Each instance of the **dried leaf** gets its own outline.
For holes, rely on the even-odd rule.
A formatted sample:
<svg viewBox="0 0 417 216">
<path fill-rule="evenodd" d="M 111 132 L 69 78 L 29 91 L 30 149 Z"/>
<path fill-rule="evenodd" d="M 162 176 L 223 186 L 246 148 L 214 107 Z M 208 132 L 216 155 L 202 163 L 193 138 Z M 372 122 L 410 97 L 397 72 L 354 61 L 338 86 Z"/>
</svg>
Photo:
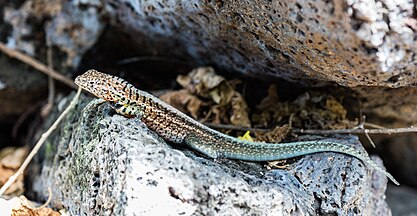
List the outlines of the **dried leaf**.
<svg viewBox="0 0 417 216">
<path fill-rule="evenodd" d="M 209 67 L 201 67 L 195 69 L 191 71 L 188 75 L 184 76 L 181 75 L 177 77 L 177 81 L 182 87 L 199 96 L 207 98 L 209 97 L 209 92 L 214 88 L 220 85 L 225 80 L 223 77 L 216 74 L 213 68 Z"/>
<path fill-rule="evenodd" d="M 232 99 L 236 92 L 227 82 L 222 82 L 209 93 L 209 94 L 214 102 L 221 105 L 227 105 Z"/>
<path fill-rule="evenodd" d="M 210 107 L 209 111 L 205 117 L 204 120 L 206 122 L 211 122 L 216 124 L 220 124 L 223 122 L 229 123 L 227 118 L 225 118 L 226 114 L 226 109 L 224 109 L 224 106 L 214 105 Z"/>
<path fill-rule="evenodd" d="M 60 216 L 61 214 L 59 212 L 55 211 L 50 208 L 42 207 L 44 208 L 32 208 L 25 206 L 20 206 L 19 208 L 15 209 L 12 210 L 12 212 L 11 216 L 29 216 L 27 215 L 34 216 Z"/>
<path fill-rule="evenodd" d="M 177 82 L 184 88 L 181 92 L 183 95 L 188 93 L 187 97 L 176 95 L 168 95 L 170 98 L 160 98 L 176 107 L 180 108 L 181 111 L 187 111 L 191 113 L 194 118 L 197 118 L 197 114 L 204 114 L 201 110 L 205 110 L 204 121 L 219 124 L 223 123 L 236 125 L 250 127 L 250 121 L 248 115 L 248 107 L 243 97 L 234 89 L 234 85 L 230 85 L 223 77 L 216 74 L 213 68 L 209 67 L 201 67 L 191 71 L 190 73 L 184 76 L 181 75 L 177 77 Z M 199 101 L 195 103 L 195 106 L 185 109 L 183 104 L 194 104 L 189 101 L 195 101 L 193 100 L 189 99 L 193 94 Z M 175 100 L 179 100 L 183 102 L 176 103 L 171 99 L 173 96 Z M 232 82 L 236 85 L 239 81 L 236 80 Z"/>
<path fill-rule="evenodd" d="M 326 109 L 327 109 L 338 116 L 336 117 L 340 119 L 345 119 L 347 114 L 347 113 L 346 109 L 342 106 L 342 104 L 337 101 L 333 98 L 330 98 L 326 100 L 326 106 L 325 104 Z"/>
<path fill-rule="evenodd" d="M 174 91 L 170 91 L 160 96 L 160 99 L 180 110 L 181 112 L 186 113 L 190 113 L 190 115 L 194 118 L 198 118 L 198 113 L 203 103 L 199 98 L 189 93 L 186 89 L 181 89 L 183 90 Z"/>
<path fill-rule="evenodd" d="M 288 108 L 288 104 L 280 101 L 277 92 L 277 87 L 274 85 L 270 85 L 267 96 L 261 100 L 261 102 L 256 106 L 256 110 L 252 116 L 252 120 L 256 126 L 266 128 L 270 125 L 274 125 L 279 124 L 283 117 L 287 116 L 288 117 L 290 113 Z"/>
<path fill-rule="evenodd" d="M 273 130 L 266 132 L 255 132 L 256 141 L 261 141 L 269 143 L 278 143 L 282 141 L 288 134 L 290 132 L 290 128 L 289 125 L 285 124 L 287 125 L 279 126 L 275 127 Z"/>
<path fill-rule="evenodd" d="M 7 148 L 3 149 L 0 153 L 1 157 L 0 164 L 0 186 L 4 185 L 7 180 L 13 175 L 14 175 L 23 162 L 29 150 L 25 147 L 21 147 L 19 148 Z M 24 180 L 23 175 L 20 175 L 16 181 L 8 188 L 5 194 L 10 195 L 21 195 L 24 191 Z"/>
<path fill-rule="evenodd" d="M 20 206 L 14 208 L 13 207 L 11 216 L 28 216 L 26 215 L 35 216 L 60 216 L 61 214 L 49 208 L 43 206 L 39 207 L 35 207 L 35 203 L 34 203 L 23 196 L 20 196 Z"/>
<path fill-rule="evenodd" d="M 268 89 L 268 92 L 266 97 L 261 100 L 260 104 L 257 105 L 256 108 L 262 110 L 267 109 L 271 107 L 278 106 L 276 105 L 280 102 L 279 99 L 277 92 L 277 87 L 274 85 L 270 85 Z"/>
<path fill-rule="evenodd" d="M 250 127 L 251 125 L 248 114 L 248 107 L 244 99 L 240 93 L 236 92 L 232 98 L 231 101 L 232 114 L 230 118 L 230 122 L 234 125 L 241 126 Z"/>
<path fill-rule="evenodd" d="M 4 157 L 0 160 L 0 164 L 5 167 L 7 168 L 14 169 L 18 169 L 23 162 L 26 157 L 28 153 L 28 149 L 25 147 L 21 147 L 23 148 L 15 148 L 14 151 L 13 151 L 8 154 L 4 155 Z"/>
<path fill-rule="evenodd" d="M 292 126 L 300 128 L 311 128 L 332 129 L 349 128 L 355 126 L 357 121 L 349 121 L 347 118 L 347 112 L 341 103 L 338 102 L 339 100 L 330 95 L 327 95 L 320 92 L 307 92 L 298 96 L 298 98 L 291 102 L 280 102 L 275 86 L 269 86 L 268 94 L 257 107 L 252 117 L 253 125 L 263 127 L 267 127 L 271 125 L 279 125 L 285 123 L 291 123 Z"/>
</svg>

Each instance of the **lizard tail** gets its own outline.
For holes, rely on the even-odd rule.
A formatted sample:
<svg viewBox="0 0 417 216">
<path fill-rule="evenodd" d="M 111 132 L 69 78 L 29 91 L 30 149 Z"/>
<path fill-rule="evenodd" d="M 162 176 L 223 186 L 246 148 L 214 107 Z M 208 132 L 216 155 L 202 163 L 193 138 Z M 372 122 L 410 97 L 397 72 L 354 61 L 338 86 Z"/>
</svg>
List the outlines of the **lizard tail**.
<svg viewBox="0 0 417 216">
<path fill-rule="evenodd" d="M 307 141 L 275 144 L 269 143 L 264 143 L 245 141 L 228 136 L 220 139 L 224 141 L 226 137 L 227 142 L 217 143 L 214 141 L 211 145 L 205 142 L 203 143 L 197 137 L 191 136 L 185 138 L 185 143 L 191 147 L 203 153 L 208 156 L 215 158 L 220 157 L 249 161 L 269 161 L 285 159 L 320 152 L 337 152 L 355 157 L 371 167 L 387 176 L 394 184 L 399 185 L 398 181 L 390 174 L 372 160 L 366 152 L 358 150 L 347 145 L 329 141 Z"/>
</svg>

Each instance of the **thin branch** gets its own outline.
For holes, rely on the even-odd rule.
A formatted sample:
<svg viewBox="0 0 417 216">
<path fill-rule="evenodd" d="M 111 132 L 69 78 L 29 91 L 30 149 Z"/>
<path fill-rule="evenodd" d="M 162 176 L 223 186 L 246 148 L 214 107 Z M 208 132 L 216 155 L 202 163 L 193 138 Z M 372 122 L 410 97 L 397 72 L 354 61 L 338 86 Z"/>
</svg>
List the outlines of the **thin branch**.
<svg viewBox="0 0 417 216">
<path fill-rule="evenodd" d="M 369 129 L 361 128 L 357 127 L 349 129 L 335 129 L 331 130 L 315 129 L 301 129 L 293 128 L 291 131 L 295 133 L 308 134 L 320 134 L 324 135 L 333 134 L 366 134 L 364 133 L 371 134 L 385 134 L 408 133 L 417 133 L 417 127 L 413 126 L 403 128 L 385 128 Z M 273 130 L 271 129 L 253 128 L 249 127 L 245 127 L 230 125 L 220 124 L 206 123 L 202 123 L 205 125 L 212 128 L 219 129 L 223 129 L 243 131 L 264 132 L 268 132 Z"/>
<path fill-rule="evenodd" d="M 5 44 L 0 42 L 0 51 L 1 51 L 10 57 L 15 58 L 29 65 L 42 72 L 63 83 L 72 88 L 77 89 L 77 87 L 72 80 L 59 73 L 58 72 L 47 67 L 46 65 L 39 61 L 27 55 L 15 50 L 8 48 Z"/>
<path fill-rule="evenodd" d="M 30 162 L 35 155 L 51 133 L 54 131 L 60 122 L 66 115 L 75 105 L 78 101 L 79 96 L 81 92 L 81 88 L 78 88 L 78 90 L 76 94 L 73 98 L 68 106 L 61 114 L 48 130 L 44 133 L 36 144 L 33 149 L 22 164 L 21 166 L 15 174 L 9 178 L 7 182 L 0 188 L 0 196 L 2 196 L 6 191 L 15 181 L 19 176 L 23 174 L 23 172 Z"/>
<path fill-rule="evenodd" d="M 55 84 L 53 79 L 48 73 L 48 96 L 47 103 L 42 107 L 41 112 L 41 116 L 44 118 L 49 115 L 49 114 L 52 109 L 54 101 L 55 91 Z M 53 70 L 53 58 L 52 47 L 50 46 L 48 46 L 47 51 L 47 64 L 49 69 L 52 70 Z"/>
<path fill-rule="evenodd" d="M 357 126 L 353 129 L 361 129 L 365 130 L 365 125 L 364 127 L 366 120 L 366 116 L 364 115 L 362 115 L 362 117 L 358 126 Z M 366 137 L 370 143 L 373 148 L 376 148 L 376 145 L 375 144 L 368 133 L 365 131 L 364 133 Z"/>
<path fill-rule="evenodd" d="M 42 209 L 47 207 L 51 201 L 52 197 L 52 194 L 51 187 L 46 188 L 48 189 L 48 191 L 49 195 L 47 200 L 44 204 L 40 206 L 35 208 L 36 209 Z"/>
<path fill-rule="evenodd" d="M 13 126 L 12 133 L 12 138 L 17 138 L 17 137 L 20 127 L 26 119 L 38 109 L 41 105 L 39 102 L 33 104 L 18 117 L 20 118 L 18 118 Z"/>
<path fill-rule="evenodd" d="M 364 133 L 366 137 L 370 143 L 373 148 L 376 148 L 376 146 L 372 139 L 368 133 Z"/>
<path fill-rule="evenodd" d="M 261 132 L 268 132 L 273 130 L 271 129 L 265 129 L 257 128 L 245 127 L 232 125 L 220 124 L 216 124 L 204 122 L 203 124 L 211 128 L 220 129 L 232 130 L 243 131 Z"/>
<path fill-rule="evenodd" d="M 361 134 L 365 133 L 372 134 L 386 134 L 407 133 L 416 133 L 417 131 L 417 127 L 413 126 L 409 126 L 411 127 L 401 128 L 392 128 L 372 129 L 367 129 L 359 128 L 345 129 L 325 130 L 305 129 L 292 129 L 292 131 L 296 133 L 309 134 Z"/>
<path fill-rule="evenodd" d="M 375 124 L 366 122 L 365 121 L 364 126 L 380 129 L 385 129 L 385 127 Z"/>
</svg>

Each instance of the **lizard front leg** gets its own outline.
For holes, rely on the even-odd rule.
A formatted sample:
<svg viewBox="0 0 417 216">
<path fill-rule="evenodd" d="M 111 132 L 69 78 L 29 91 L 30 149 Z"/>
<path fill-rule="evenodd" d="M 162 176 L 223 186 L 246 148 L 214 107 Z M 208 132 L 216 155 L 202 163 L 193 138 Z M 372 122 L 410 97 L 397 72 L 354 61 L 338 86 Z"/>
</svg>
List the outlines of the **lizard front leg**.
<svg viewBox="0 0 417 216">
<path fill-rule="evenodd" d="M 142 117 L 142 113 L 140 111 L 137 107 L 137 106 L 130 105 L 118 102 L 114 102 L 116 103 L 110 103 L 110 105 L 116 112 L 117 113 L 126 117 L 131 118 L 137 117 L 140 118 Z"/>
</svg>

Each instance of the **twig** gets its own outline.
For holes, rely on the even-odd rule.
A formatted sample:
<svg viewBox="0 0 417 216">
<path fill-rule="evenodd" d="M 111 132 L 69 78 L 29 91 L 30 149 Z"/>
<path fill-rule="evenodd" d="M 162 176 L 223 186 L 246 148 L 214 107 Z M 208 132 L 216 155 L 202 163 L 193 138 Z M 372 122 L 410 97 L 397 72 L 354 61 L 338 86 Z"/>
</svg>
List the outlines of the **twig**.
<svg viewBox="0 0 417 216">
<path fill-rule="evenodd" d="M 15 58 L 29 65 L 30 65 L 38 70 L 67 85 L 72 88 L 77 89 L 77 87 L 72 80 L 64 76 L 56 71 L 49 68 L 46 65 L 39 61 L 27 55 L 15 50 L 8 48 L 5 44 L 0 42 L 0 51 L 1 51 L 9 56 L 13 58 Z"/>
<path fill-rule="evenodd" d="M 40 206 L 35 208 L 35 209 L 39 209 L 46 208 L 49 204 L 52 198 L 52 194 L 51 187 L 46 188 L 48 189 L 48 191 L 49 195 L 47 200 L 44 204 Z"/>
<path fill-rule="evenodd" d="M 220 129 L 233 130 L 244 131 L 261 132 L 268 132 L 272 130 L 273 129 L 265 129 L 257 128 L 245 127 L 232 125 L 220 124 L 206 123 L 202 123 L 205 125 L 212 128 Z"/>
<path fill-rule="evenodd" d="M 386 134 L 407 133 L 415 133 L 417 132 L 417 128 L 413 126 L 409 126 L 411 127 L 401 128 L 392 128 L 372 129 L 368 129 L 358 128 L 346 129 L 326 130 L 305 129 L 292 129 L 292 131 L 296 133 L 309 134 L 361 134 L 365 133 L 372 134 Z"/>
<path fill-rule="evenodd" d="M 0 196 L 2 196 L 6 191 L 23 172 L 28 165 L 29 163 L 36 154 L 48 137 L 66 115 L 75 105 L 77 103 L 79 96 L 81 92 L 81 88 L 78 88 L 76 95 L 73 98 L 68 106 L 61 114 L 47 131 L 43 134 L 23 163 L 16 173 L 8 179 L 8 180 L 0 189 Z"/>
<path fill-rule="evenodd" d="M 330 134 L 362 134 L 366 133 L 371 134 L 385 134 L 408 133 L 417 133 L 417 127 L 413 126 L 404 128 L 388 128 L 368 129 L 355 127 L 350 129 L 335 129 L 331 130 L 313 129 L 301 129 L 293 128 L 291 131 L 295 133 L 308 134 L 321 134 L 325 135 Z M 253 128 L 249 127 L 245 127 L 230 125 L 220 124 L 206 123 L 202 123 L 205 125 L 212 128 L 221 129 L 235 130 L 242 131 L 265 132 L 273 131 L 271 129 Z"/>
<path fill-rule="evenodd" d="M 364 126 L 380 129 L 385 129 L 385 127 L 375 124 L 366 122 L 365 121 Z"/>
<path fill-rule="evenodd" d="M 360 122 L 358 126 L 356 126 L 356 128 L 363 129 L 365 129 L 365 125 L 364 127 L 366 120 L 366 116 L 364 115 L 363 114 Z M 366 137 L 370 143 L 373 148 L 376 148 L 376 145 L 375 144 L 368 133 L 368 132 L 365 131 L 364 133 Z"/>
<path fill-rule="evenodd" d="M 364 133 L 366 137 L 370 143 L 373 148 L 376 148 L 376 146 L 372 139 L 368 133 Z"/>
<path fill-rule="evenodd" d="M 42 107 L 41 111 L 41 115 L 44 119 L 49 114 L 52 109 L 54 100 L 55 90 L 55 84 L 53 79 L 48 73 L 48 96 L 47 103 Z M 47 64 L 49 69 L 52 70 L 53 70 L 53 55 L 51 46 L 48 46 L 47 51 Z"/>
<path fill-rule="evenodd" d="M 38 109 L 41 105 L 39 102 L 34 104 L 33 104 L 18 117 L 20 118 L 18 118 L 13 126 L 12 133 L 12 138 L 17 138 L 17 135 L 19 131 L 20 127 L 26 119 Z"/>
</svg>

